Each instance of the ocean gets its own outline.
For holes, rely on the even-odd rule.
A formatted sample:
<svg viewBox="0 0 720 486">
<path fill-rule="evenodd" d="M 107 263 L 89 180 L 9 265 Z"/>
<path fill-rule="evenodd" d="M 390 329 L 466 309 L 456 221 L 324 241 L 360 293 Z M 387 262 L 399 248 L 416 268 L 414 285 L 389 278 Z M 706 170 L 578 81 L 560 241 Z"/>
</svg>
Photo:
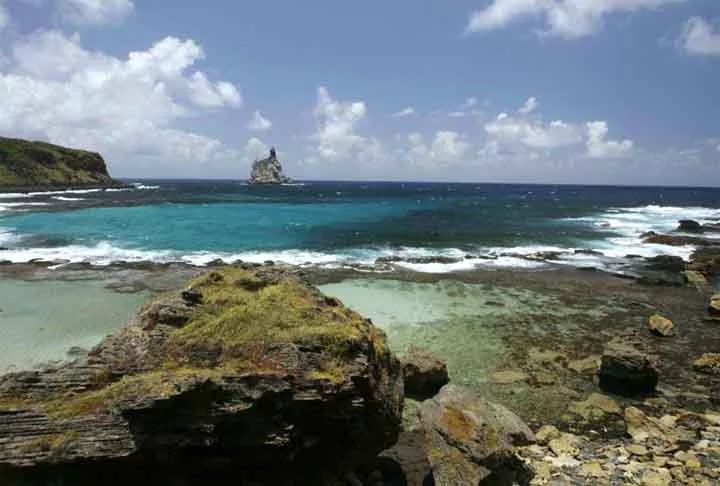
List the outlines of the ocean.
<svg viewBox="0 0 720 486">
<path fill-rule="evenodd" d="M 140 181 L 127 189 L 49 191 L 28 193 L 0 193 L 0 261 L 25 262 L 33 260 L 83 262 L 105 265 L 115 262 L 183 262 L 202 266 L 214 260 L 262 262 L 269 260 L 294 264 L 372 266 L 378 258 L 398 258 L 396 265 L 417 271 L 444 272 L 487 267 L 537 268 L 550 264 L 604 268 L 623 264 L 630 255 L 645 257 L 669 253 L 688 258 L 693 248 L 641 244 L 641 233 L 652 230 L 660 232 L 672 231 L 680 218 L 706 222 L 720 219 L 720 189 L 678 188 L 372 182 L 306 182 L 280 186 L 251 186 L 239 181 Z M 550 262 L 536 255 L 540 252 L 553 252 Z"/>
</svg>

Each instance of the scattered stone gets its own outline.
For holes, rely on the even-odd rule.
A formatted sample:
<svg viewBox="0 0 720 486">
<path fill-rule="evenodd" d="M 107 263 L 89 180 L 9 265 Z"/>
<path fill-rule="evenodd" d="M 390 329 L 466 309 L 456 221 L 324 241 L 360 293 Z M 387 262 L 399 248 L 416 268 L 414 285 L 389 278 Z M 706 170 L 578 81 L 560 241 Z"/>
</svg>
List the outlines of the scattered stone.
<svg viewBox="0 0 720 486">
<path fill-rule="evenodd" d="M 481 399 L 468 389 L 448 384 L 433 398 L 421 403 L 421 419 L 425 430 L 426 448 L 436 486 L 478 485 L 483 481 L 494 481 L 498 484 L 510 484 L 514 481 L 520 484 L 528 484 L 533 473 L 515 453 L 514 447 L 528 444 L 535 440 L 532 432 L 516 415 L 503 407 Z"/>
<path fill-rule="evenodd" d="M 535 436 L 537 443 L 541 445 L 546 445 L 552 440 L 560 437 L 561 435 L 560 431 L 554 426 L 550 425 L 545 425 L 538 430 Z"/>
<path fill-rule="evenodd" d="M 631 454 L 637 456 L 644 456 L 648 455 L 648 451 L 647 448 L 641 445 L 637 444 L 631 444 L 627 446 L 626 445 L 626 450 Z"/>
<path fill-rule="evenodd" d="M 622 410 L 615 400 L 605 395 L 597 393 L 592 393 L 585 401 L 575 402 L 569 406 L 569 411 L 582 417 L 586 420 L 599 420 L 603 418 L 608 414 L 622 415 Z"/>
<path fill-rule="evenodd" d="M 548 444 L 549 449 L 558 457 L 565 455 L 575 457 L 579 454 L 580 451 L 578 447 L 580 440 L 578 437 L 571 434 L 563 433 L 560 437 L 550 440 Z"/>
<path fill-rule="evenodd" d="M 642 482 L 640 483 L 644 486 L 669 486 L 672 482 L 672 476 L 670 472 L 666 469 L 655 468 L 657 469 L 650 469 L 646 470 L 642 477 Z"/>
<path fill-rule="evenodd" d="M 693 363 L 693 368 L 697 371 L 701 373 L 709 374 L 714 375 L 720 375 L 720 353 L 705 353 L 698 359 Z"/>
<path fill-rule="evenodd" d="M 666 432 L 657 420 L 649 417 L 639 409 L 635 407 L 627 407 L 624 415 L 627 433 L 632 437 L 633 441 L 638 442 L 643 442 L 650 438 L 665 438 Z"/>
<path fill-rule="evenodd" d="M 649 356 L 629 345 L 618 341 L 613 341 L 607 345 L 603 354 L 599 373 L 600 385 L 603 390 L 622 395 L 630 396 L 651 394 L 655 391 L 659 378 L 656 366 Z"/>
<path fill-rule="evenodd" d="M 521 382 L 526 382 L 530 378 L 528 374 L 520 370 L 507 370 L 493 373 L 490 378 L 490 382 L 497 384 L 511 384 Z"/>
<path fill-rule="evenodd" d="M 601 463 L 596 461 L 594 462 L 586 463 L 581 466 L 581 470 L 580 474 L 585 477 L 600 479 L 601 478 L 606 478 L 609 474 L 603 470 Z"/>
<path fill-rule="evenodd" d="M 407 396 L 418 399 L 423 399 L 432 397 L 445 385 L 449 382 L 447 363 L 429 350 L 411 345 L 406 352 L 398 356 L 403 369 L 405 392 Z"/>
<path fill-rule="evenodd" d="M 662 316 L 658 314 L 654 314 L 649 318 L 648 323 L 648 327 L 651 332 L 656 335 L 662 337 L 670 337 L 675 335 L 674 326 L 673 322 L 669 319 Z"/>
<path fill-rule="evenodd" d="M 688 270 L 683 272 L 683 274 L 687 282 L 692 285 L 703 286 L 707 285 L 708 281 L 705 276 L 701 273 L 697 271 L 693 270 Z"/>
<path fill-rule="evenodd" d="M 568 364 L 568 368 L 571 370 L 581 374 L 592 373 L 597 373 L 600 366 L 601 358 L 597 355 L 592 355 L 583 359 L 572 361 Z"/>
<path fill-rule="evenodd" d="M 708 308 L 708 312 L 711 317 L 720 317 L 720 294 L 712 295 Z"/>
</svg>

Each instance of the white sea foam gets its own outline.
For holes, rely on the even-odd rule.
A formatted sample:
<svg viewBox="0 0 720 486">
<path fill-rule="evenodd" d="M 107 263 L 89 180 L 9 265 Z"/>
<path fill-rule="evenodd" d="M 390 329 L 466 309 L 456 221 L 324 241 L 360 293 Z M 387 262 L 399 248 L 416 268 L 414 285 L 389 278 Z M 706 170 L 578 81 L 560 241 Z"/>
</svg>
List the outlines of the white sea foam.
<svg viewBox="0 0 720 486">
<path fill-rule="evenodd" d="M 86 199 L 82 198 L 78 198 L 61 196 L 55 196 L 51 199 L 54 199 L 60 201 L 65 201 L 69 202 L 76 201 L 82 201 Z"/>
</svg>

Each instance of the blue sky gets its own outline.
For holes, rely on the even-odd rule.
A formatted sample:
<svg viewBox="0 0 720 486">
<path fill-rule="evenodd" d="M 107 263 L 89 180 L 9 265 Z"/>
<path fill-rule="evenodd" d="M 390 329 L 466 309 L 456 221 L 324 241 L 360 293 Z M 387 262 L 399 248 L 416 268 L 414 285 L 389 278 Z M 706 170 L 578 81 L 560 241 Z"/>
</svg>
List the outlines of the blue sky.
<svg viewBox="0 0 720 486">
<path fill-rule="evenodd" d="M 338 2 L 329 0 L 240 2 L 219 0 L 0 0 L 0 134 L 39 139 L 102 151 L 115 175 L 134 177 L 246 177 L 252 159 L 262 156 L 269 145 L 277 145 L 289 175 L 302 179 L 452 180 L 457 181 L 720 185 L 720 3 L 716 0 L 455 0 Z"/>
</svg>

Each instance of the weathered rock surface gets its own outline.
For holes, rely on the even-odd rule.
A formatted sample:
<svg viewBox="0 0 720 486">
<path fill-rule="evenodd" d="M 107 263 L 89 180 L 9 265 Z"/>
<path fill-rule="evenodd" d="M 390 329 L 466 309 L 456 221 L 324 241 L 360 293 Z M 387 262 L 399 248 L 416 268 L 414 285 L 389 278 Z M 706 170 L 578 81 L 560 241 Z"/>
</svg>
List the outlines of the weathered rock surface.
<svg viewBox="0 0 720 486">
<path fill-rule="evenodd" d="M 646 243 L 662 244 L 672 246 L 684 246 L 689 245 L 706 246 L 710 246 L 714 244 L 712 240 L 697 236 L 676 235 L 660 234 L 651 231 L 643 235 L 643 241 Z"/>
<path fill-rule="evenodd" d="M 705 353 L 693 363 L 693 368 L 697 371 L 703 373 L 714 375 L 720 375 L 720 353 Z"/>
<path fill-rule="evenodd" d="M 648 328 L 650 332 L 658 336 L 663 337 L 670 337 L 675 335 L 674 324 L 671 320 L 662 316 L 658 314 L 653 314 L 648 320 Z"/>
<path fill-rule="evenodd" d="M 711 317 L 720 317 L 720 294 L 716 294 L 711 297 L 710 302 L 708 306 L 708 312 Z"/>
<path fill-rule="evenodd" d="M 278 159 L 275 149 L 272 147 L 269 157 L 265 159 L 255 161 L 252 166 L 249 182 L 252 184 L 280 184 L 292 182 L 292 180 L 283 173 L 282 165 Z"/>
<path fill-rule="evenodd" d="M 429 350 L 411 345 L 406 352 L 398 356 L 402 366 L 404 378 L 404 387 L 406 396 L 418 399 L 424 399 L 429 398 L 437 394 L 441 388 L 449 382 L 447 363 Z"/>
<path fill-rule="evenodd" d="M 99 187 L 120 186 L 124 185 L 110 178 L 104 159 L 99 154 L 82 150 L 77 150 L 46 143 L 0 137 L 0 188 L 26 189 L 41 187 L 82 187 L 95 186 Z"/>
<path fill-rule="evenodd" d="M 628 396 L 650 394 L 654 392 L 659 378 L 655 363 L 647 354 L 643 353 L 631 345 L 620 341 L 612 341 L 606 347 L 602 356 L 601 365 L 599 372 L 600 387 L 609 392 Z"/>
<path fill-rule="evenodd" d="M 273 268 L 247 269 L 232 267 L 211 271 L 193 280 L 187 290 L 168 293 L 151 301 L 122 330 L 106 339 L 86 357 L 56 369 L 12 374 L 0 378 L 0 484 L 125 484 L 134 481 L 149 485 L 154 477 L 166 484 L 196 484 L 191 478 L 202 478 L 202 484 L 223 484 L 230 477 L 234 485 L 252 479 L 264 484 L 286 484 L 287 478 L 302 478 L 301 484 L 325 484 L 329 478 L 369 461 L 396 441 L 400 428 L 402 400 L 401 366 L 386 345 L 384 334 L 356 313 L 326 297 L 294 275 Z"/>
<path fill-rule="evenodd" d="M 439 486 L 447 486 L 491 484 L 505 485 L 518 484 L 528 484 L 533 472 L 515 455 L 514 447 L 528 444 L 534 441 L 533 433 L 517 416 L 505 408 L 478 398 L 474 393 L 462 387 L 447 385 L 433 398 L 422 403 L 420 413 L 425 435 L 427 456 L 431 466 L 435 483 Z"/>
</svg>

